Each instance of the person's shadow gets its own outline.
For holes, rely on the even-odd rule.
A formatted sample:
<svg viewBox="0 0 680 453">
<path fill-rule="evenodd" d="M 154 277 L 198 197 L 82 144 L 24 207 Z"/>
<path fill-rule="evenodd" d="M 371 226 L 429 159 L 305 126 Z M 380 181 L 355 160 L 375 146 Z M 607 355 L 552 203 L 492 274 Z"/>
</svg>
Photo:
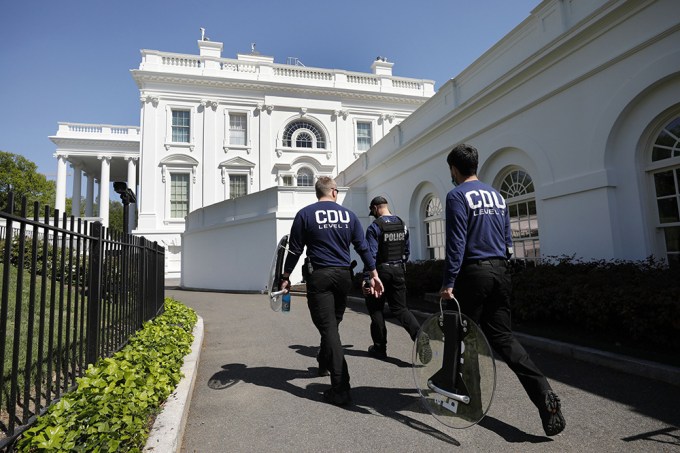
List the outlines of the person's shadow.
<svg viewBox="0 0 680 453">
<path fill-rule="evenodd" d="M 449 444 L 460 446 L 459 442 L 451 436 L 413 418 L 399 412 L 409 410 L 418 413 L 426 413 L 419 403 L 419 397 L 413 388 L 400 389 L 366 386 L 352 388 L 352 395 L 355 403 L 344 407 L 348 411 L 370 415 L 370 414 L 388 417 Z M 214 390 L 223 390 L 231 388 L 240 382 L 244 382 L 287 392 L 298 397 L 322 403 L 321 392 L 327 388 L 327 384 L 311 383 L 303 389 L 289 382 L 295 379 L 316 378 L 316 369 L 311 367 L 306 370 L 298 370 L 269 367 L 250 367 L 241 363 L 224 364 L 221 370 L 213 374 L 208 381 L 208 387 Z M 316 356 L 316 347 L 302 347 L 306 354 L 312 357 Z"/>
</svg>

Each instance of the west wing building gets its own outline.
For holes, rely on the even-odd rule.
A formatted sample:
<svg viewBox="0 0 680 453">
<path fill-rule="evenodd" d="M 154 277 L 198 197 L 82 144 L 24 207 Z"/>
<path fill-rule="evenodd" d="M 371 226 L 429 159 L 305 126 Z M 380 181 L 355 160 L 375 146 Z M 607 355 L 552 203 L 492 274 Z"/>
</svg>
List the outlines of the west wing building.
<svg viewBox="0 0 680 453">
<path fill-rule="evenodd" d="M 680 266 L 680 11 L 676 0 L 604 0 L 574 1 L 544 0 L 519 25 L 461 73 L 443 85 L 434 96 L 337 175 L 343 204 L 362 216 L 368 226 L 367 201 L 381 194 L 410 228 L 412 260 L 444 257 L 444 229 L 443 202 L 452 185 L 445 158 L 454 144 L 468 141 L 480 150 L 479 178 L 497 187 L 507 200 L 517 257 L 532 260 L 553 256 L 574 256 L 579 259 L 642 260 L 649 257 Z M 279 237 L 288 232 L 296 210 L 315 200 L 312 191 L 277 186 L 247 199 L 226 201 L 188 214 L 183 285 L 189 287 L 254 290 L 264 288 L 271 251 Z M 253 254 L 237 240 L 250 230 L 270 239 Z M 228 274 L 214 271 L 229 249 L 235 252 L 241 266 L 230 268 Z M 203 267 L 191 269 L 200 258 Z"/>
</svg>

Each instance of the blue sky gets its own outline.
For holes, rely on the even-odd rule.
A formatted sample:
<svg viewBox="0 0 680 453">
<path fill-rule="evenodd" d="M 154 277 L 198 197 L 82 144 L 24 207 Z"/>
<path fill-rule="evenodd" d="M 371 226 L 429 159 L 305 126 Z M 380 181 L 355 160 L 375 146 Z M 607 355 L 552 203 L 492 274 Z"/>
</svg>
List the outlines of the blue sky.
<svg viewBox="0 0 680 453">
<path fill-rule="evenodd" d="M 274 57 L 276 63 L 285 63 L 288 57 L 298 57 L 306 66 L 367 72 L 376 56 L 383 56 L 394 63 L 394 75 L 435 80 L 437 89 L 468 66 L 528 16 L 540 0 L 427 0 L 418 2 L 398 0 L 347 0 L 335 2 L 299 0 L 248 0 L 244 1 L 212 0 L 181 2 L 174 0 L 120 0 L 116 2 L 61 0 L 1 0 L 0 8 L 0 150 L 23 155 L 36 163 L 40 172 L 53 179 L 56 172 L 55 146 L 47 137 L 56 133 L 59 122 L 101 123 L 119 125 L 139 125 L 139 92 L 129 72 L 140 65 L 140 48 L 198 55 L 197 41 L 203 26 L 210 40 L 224 43 L 222 57 L 235 58 L 237 53 L 249 53 L 251 42 L 255 42 L 260 53 Z"/>
</svg>

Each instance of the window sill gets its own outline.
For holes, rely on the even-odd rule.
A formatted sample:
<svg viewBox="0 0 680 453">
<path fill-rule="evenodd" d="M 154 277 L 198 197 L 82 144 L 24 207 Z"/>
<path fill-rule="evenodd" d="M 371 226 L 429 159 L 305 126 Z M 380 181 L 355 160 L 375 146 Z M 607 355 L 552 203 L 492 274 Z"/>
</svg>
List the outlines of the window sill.
<svg viewBox="0 0 680 453">
<path fill-rule="evenodd" d="M 245 145 L 238 145 L 227 144 L 223 145 L 224 154 L 229 153 L 227 152 L 231 150 L 234 151 L 241 151 L 245 150 L 249 155 L 251 151 L 251 146 Z"/>
<path fill-rule="evenodd" d="M 164 146 L 167 152 L 171 149 L 169 148 L 188 148 L 192 153 L 194 150 L 195 146 L 193 143 L 179 142 L 165 142 Z"/>
</svg>

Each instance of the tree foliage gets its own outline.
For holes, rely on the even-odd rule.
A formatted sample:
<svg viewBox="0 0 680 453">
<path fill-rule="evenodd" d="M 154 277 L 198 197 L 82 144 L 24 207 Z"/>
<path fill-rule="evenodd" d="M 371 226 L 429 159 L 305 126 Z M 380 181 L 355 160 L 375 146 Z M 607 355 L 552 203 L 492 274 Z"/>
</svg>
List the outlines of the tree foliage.
<svg viewBox="0 0 680 453">
<path fill-rule="evenodd" d="M 0 151 L 0 206 L 4 209 L 7 205 L 9 190 L 13 191 L 16 209 L 15 212 L 19 212 L 20 201 L 22 197 L 26 197 L 29 212 L 32 212 L 32 206 L 35 201 L 39 202 L 41 206 L 48 205 L 53 205 L 55 199 L 56 189 L 56 185 L 54 181 L 47 180 L 45 176 L 37 171 L 37 165 L 28 159 L 20 155 L 2 151 Z"/>
</svg>

